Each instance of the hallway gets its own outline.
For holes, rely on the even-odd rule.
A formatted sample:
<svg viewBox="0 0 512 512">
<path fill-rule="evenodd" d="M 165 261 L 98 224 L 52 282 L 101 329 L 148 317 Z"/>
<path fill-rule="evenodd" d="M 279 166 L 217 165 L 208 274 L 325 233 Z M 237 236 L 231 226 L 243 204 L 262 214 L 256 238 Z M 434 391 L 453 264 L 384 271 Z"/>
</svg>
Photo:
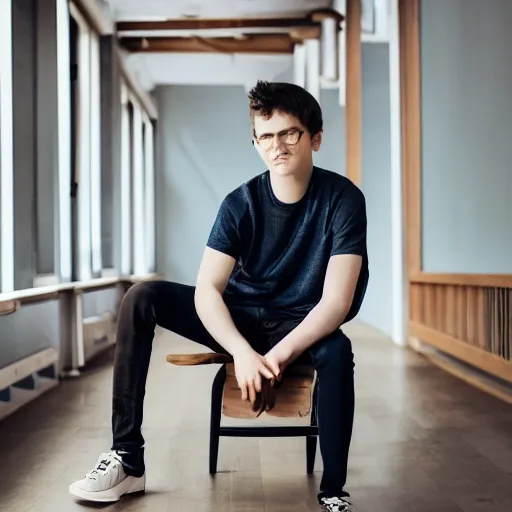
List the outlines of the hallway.
<svg viewBox="0 0 512 512">
<path fill-rule="evenodd" d="M 511 512 L 512 503 L 512 409 L 507 405 L 469 386 L 432 365 L 420 355 L 400 348 L 362 325 L 349 325 L 346 332 L 352 337 L 356 358 L 357 407 L 349 473 L 348 487 L 359 512 Z M 215 368 L 176 368 L 165 363 L 165 353 L 191 350 L 188 343 L 162 332 L 157 337 L 147 389 L 145 424 L 147 476 L 146 496 L 123 499 L 119 504 L 91 507 L 98 510 L 197 512 L 291 512 L 317 510 L 315 499 L 321 468 L 320 456 L 313 479 L 306 476 L 304 439 L 221 439 L 218 475 L 211 480 L 207 470 L 208 445 L 209 389 Z M 101 356 L 79 379 L 67 381 L 0 424 L 1 458 L 0 491 L 2 512 L 42 512 L 86 510 L 91 508 L 74 502 L 67 492 L 68 484 L 91 469 L 99 453 L 109 449 L 110 429 L 110 399 L 112 351 Z"/>
</svg>

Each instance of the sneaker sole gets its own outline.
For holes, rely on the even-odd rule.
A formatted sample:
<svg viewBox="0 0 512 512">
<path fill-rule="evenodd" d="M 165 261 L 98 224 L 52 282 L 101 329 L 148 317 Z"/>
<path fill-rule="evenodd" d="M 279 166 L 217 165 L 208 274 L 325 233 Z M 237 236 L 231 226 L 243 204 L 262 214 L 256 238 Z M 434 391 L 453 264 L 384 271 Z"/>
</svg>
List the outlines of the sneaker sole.
<svg viewBox="0 0 512 512">
<path fill-rule="evenodd" d="M 145 493 L 145 475 L 139 478 L 131 477 L 129 476 L 118 485 L 110 489 L 103 491 L 99 491 L 93 492 L 82 489 L 75 484 L 70 484 L 69 491 L 71 495 L 78 499 L 92 502 L 105 503 L 115 502 L 119 501 L 121 497 L 130 494 Z"/>
</svg>

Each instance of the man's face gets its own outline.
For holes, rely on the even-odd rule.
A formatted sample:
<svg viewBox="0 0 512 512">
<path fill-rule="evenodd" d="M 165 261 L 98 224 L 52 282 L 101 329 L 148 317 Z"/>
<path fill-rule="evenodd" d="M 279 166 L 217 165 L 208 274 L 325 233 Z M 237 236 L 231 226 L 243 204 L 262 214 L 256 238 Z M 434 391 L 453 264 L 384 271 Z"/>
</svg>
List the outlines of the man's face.
<svg viewBox="0 0 512 512">
<path fill-rule="evenodd" d="M 320 149 L 321 139 L 321 133 L 312 138 L 300 121 L 293 116 L 275 111 L 270 118 L 264 118 L 256 115 L 254 119 L 255 145 L 259 153 L 269 170 L 280 175 L 291 175 L 299 173 L 305 169 L 309 170 L 312 165 L 312 152 Z"/>
</svg>

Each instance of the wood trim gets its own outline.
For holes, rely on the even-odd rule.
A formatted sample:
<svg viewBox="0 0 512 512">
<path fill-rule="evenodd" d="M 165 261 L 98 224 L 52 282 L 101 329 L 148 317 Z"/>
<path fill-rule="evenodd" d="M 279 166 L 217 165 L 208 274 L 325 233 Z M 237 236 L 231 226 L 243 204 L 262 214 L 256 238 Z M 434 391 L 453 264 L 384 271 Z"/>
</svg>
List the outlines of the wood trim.
<svg viewBox="0 0 512 512">
<path fill-rule="evenodd" d="M 339 12 L 331 8 L 326 8 L 313 11 L 305 17 L 277 17 L 231 18 L 173 19 L 158 21 L 122 21 L 117 23 L 117 32 L 130 31 L 144 31 L 185 30 L 189 31 L 198 30 L 233 29 L 274 28 L 274 29 L 285 28 L 308 27 L 315 26 L 325 17 L 334 17 L 340 24 L 344 18 Z"/>
<path fill-rule="evenodd" d="M 443 333 L 411 321 L 409 326 L 411 335 L 417 338 L 426 344 L 436 348 L 441 351 L 499 378 L 512 383 L 512 363 L 502 358 Z"/>
<path fill-rule="evenodd" d="M 119 283 L 119 278 L 115 277 L 105 278 L 99 278 L 77 283 L 74 287 L 75 292 L 88 291 L 97 291 L 102 289 L 111 288 Z"/>
<path fill-rule="evenodd" d="M 315 26 L 313 27 L 305 27 L 297 29 L 291 30 L 289 34 L 296 44 L 298 42 L 303 42 L 310 39 L 320 39 L 321 35 L 321 28 Z"/>
<path fill-rule="evenodd" d="M 421 120 L 420 89 L 421 85 L 420 66 L 420 27 L 419 0 L 399 0 L 399 23 L 401 82 L 402 150 L 402 165 L 404 180 L 404 200 L 406 239 L 406 260 L 409 273 L 415 273 L 421 271 L 422 266 L 421 169 Z"/>
<path fill-rule="evenodd" d="M 467 274 L 445 273 L 435 273 L 420 272 L 410 275 L 410 282 L 421 284 L 423 283 L 462 286 L 488 287 L 497 288 L 512 288 L 512 274 Z"/>
<path fill-rule="evenodd" d="M 187 31 L 204 30 L 241 29 L 264 28 L 291 28 L 316 26 L 315 22 L 308 18 L 302 18 L 294 17 L 292 18 L 253 18 L 237 19 L 229 18 L 207 19 L 174 19 L 158 21 L 123 21 L 117 23 L 117 32 L 187 30 Z"/>
<path fill-rule="evenodd" d="M 212 38 L 192 37 L 188 38 L 180 37 L 124 37 L 119 40 L 121 47 L 130 52 L 137 53 L 143 53 L 147 52 L 156 53 L 230 53 L 289 54 L 293 54 L 295 41 L 288 33 L 279 34 L 253 34 L 236 37 L 218 37 Z"/>
<path fill-rule="evenodd" d="M 358 186 L 361 186 L 362 177 L 361 173 L 362 153 L 362 57 L 361 34 L 361 23 L 362 7 L 361 0 L 347 0 L 346 33 L 346 155 L 346 167 L 347 177 Z"/>
<path fill-rule="evenodd" d="M 1 301 L 0 304 L 0 316 L 6 316 L 15 313 L 19 308 L 19 301 L 14 300 L 10 300 L 8 301 Z"/>
</svg>

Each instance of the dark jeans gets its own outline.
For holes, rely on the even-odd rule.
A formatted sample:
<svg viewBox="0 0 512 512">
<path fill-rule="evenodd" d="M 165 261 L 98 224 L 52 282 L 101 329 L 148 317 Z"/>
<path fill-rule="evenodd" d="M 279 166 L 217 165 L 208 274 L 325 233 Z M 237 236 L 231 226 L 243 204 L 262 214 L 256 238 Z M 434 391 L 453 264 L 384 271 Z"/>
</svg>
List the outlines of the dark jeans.
<svg viewBox="0 0 512 512">
<path fill-rule="evenodd" d="M 141 431 L 146 380 L 149 366 L 155 327 L 157 325 L 203 345 L 216 352 L 225 353 L 224 349 L 211 337 L 198 317 L 194 303 L 195 288 L 170 282 L 154 281 L 134 285 L 124 297 L 119 316 L 113 380 L 113 449 L 123 451 L 123 464 L 128 475 L 139 476 L 145 471 L 143 450 L 144 440 Z M 330 495 L 348 495 L 343 490 L 346 481 L 348 455 L 352 432 L 354 409 L 354 366 L 351 342 L 340 329 L 312 346 L 301 358 L 308 358 L 318 373 L 319 382 L 318 395 L 318 411 L 319 439 L 324 468 L 320 491 Z M 259 353 L 264 354 L 300 322 L 266 320 L 264 309 L 230 307 L 232 318 L 239 331 Z"/>
</svg>

